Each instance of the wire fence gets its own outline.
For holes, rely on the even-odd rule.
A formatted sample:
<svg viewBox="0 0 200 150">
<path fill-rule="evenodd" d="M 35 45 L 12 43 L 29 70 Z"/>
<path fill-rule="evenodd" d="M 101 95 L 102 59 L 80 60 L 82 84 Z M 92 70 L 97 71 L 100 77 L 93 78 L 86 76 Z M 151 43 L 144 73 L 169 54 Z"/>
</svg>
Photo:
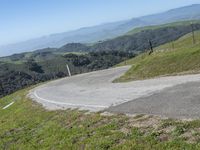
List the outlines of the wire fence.
<svg viewBox="0 0 200 150">
<path fill-rule="evenodd" d="M 200 29 L 194 28 L 193 24 L 191 24 L 191 32 L 186 33 L 179 37 L 179 38 L 165 42 L 165 43 L 157 45 L 157 39 L 146 39 L 146 43 L 144 43 L 146 46 L 145 50 L 137 54 L 140 54 L 144 52 L 148 54 L 148 55 L 152 55 L 155 52 L 160 52 L 170 50 L 175 50 L 183 47 L 184 46 L 189 47 L 187 48 L 194 47 L 196 45 L 200 44 Z M 170 39 L 168 38 L 172 35 L 167 34 L 169 35 L 163 36 L 162 35 L 162 39 Z M 127 60 L 123 62 L 126 66 L 128 64 Z M 136 48 L 140 49 L 144 46 L 142 45 L 141 44 L 140 46 Z M 182 42 L 184 42 L 186 43 L 179 43 L 179 41 L 182 37 Z M 186 40 L 184 41 L 184 35 Z M 200 50 L 200 47 L 199 48 Z"/>
<path fill-rule="evenodd" d="M 196 35 L 196 32 L 194 31 L 200 31 L 200 30 L 195 30 L 193 24 L 191 24 L 191 32 L 184 35 L 184 36 L 188 34 L 189 34 L 191 35 L 187 38 L 190 39 L 191 39 L 191 43 L 187 43 L 192 46 L 193 46 L 200 43 L 200 37 Z M 149 39 L 147 40 L 148 44 L 148 48 L 145 50 L 149 52 L 149 56 L 150 55 L 154 52 L 155 49 L 160 51 L 163 50 L 163 51 L 166 50 L 166 49 L 160 49 L 156 48 L 160 46 L 153 46 L 156 44 L 154 44 L 157 40 L 155 39 L 151 40 L 153 39 Z M 169 42 L 163 44 L 167 44 L 170 45 L 165 47 L 167 47 L 167 50 L 174 50 L 182 46 L 178 45 L 176 41 L 179 39 L 175 39 L 177 40 L 172 40 Z M 168 38 L 169 36 L 168 34 L 167 36 L 161 37 L 164 38 Z"/>
</svg>

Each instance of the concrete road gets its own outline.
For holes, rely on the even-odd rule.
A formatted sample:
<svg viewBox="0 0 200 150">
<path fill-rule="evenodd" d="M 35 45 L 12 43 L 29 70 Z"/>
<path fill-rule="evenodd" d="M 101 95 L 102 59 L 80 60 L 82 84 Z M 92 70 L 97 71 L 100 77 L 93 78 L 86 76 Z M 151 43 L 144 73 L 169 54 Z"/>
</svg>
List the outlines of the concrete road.
<svg viewBox="0 0 200 150">
<path fill-rule="evenodd" d="M 200 118 L 200 82 L 198 81 L 196 82 L 191 82 L 183 84 L 178 85 L 170 88 L 165 89 L 152 95 L 136 99 L 122 104 L 117 106 L 111 107 L 106 111 L 110 112 L 130 114 L 149 114 L 168 117 L 173 118 L 191 118 L 195 119 L 196 118 Z"/>
<path fill-rule="evenodd" d="M 78 75 L 54 81 L 48 83 L 42 86 L 40 86 L 32 90 L 29 95 L 30 97 L 40 103 L 48 109 L 57 109 L 76 108 L 93 111 L 107 110 L 111 112 L 134 113 L 148 113 L 153 114 L 171 116 L 169 117 L 178 116 L 184 116 L 188 115 L 191 116 L 193 115 L 198 116 L 199 113 L 195 110 L 198 108 L 198 89 L 198 84 L 200 81 L 200 75 L 172 76 L 174 77 L 164 77 L 153 79 L 140 81 L 136 81 L 125 83 L 112 83 L 113 80 L 118 77 L 125 73 L 130 67 L 129 65 L 124 67 L 120 67 Z M 180 87 L 182 87 L 183 91 L 179 91 Z M 187 92 L 183 90 L 188 90 Z M 193 97 L 195 99 L 192 101 Z M 189 83 L 194 82 L 196 83 Z"/>
</svg>

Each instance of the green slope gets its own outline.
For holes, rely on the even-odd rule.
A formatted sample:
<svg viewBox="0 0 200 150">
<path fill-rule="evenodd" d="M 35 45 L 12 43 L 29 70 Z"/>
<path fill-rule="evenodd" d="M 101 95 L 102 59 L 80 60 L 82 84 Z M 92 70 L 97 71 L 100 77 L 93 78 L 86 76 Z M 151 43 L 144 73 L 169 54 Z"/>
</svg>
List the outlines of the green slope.
<svg viewBox="0 0 200 150">
<path fill-rule="evenodd" d="M 158 150 L 179 149 L 196 150 L 200 149 L 199 139 L 200 131 L 199 132 L 200 125 L 200 121 L 196 120 L 192 121 L 182 121 L 167 119 L 168 120 L 163 120 L 157 117 L 140 115 L 133 117 L 129 117 L 121 115 L 105 116 L 100 115 L 100 113 L 93 113 L 87 114 L 82 111 L 73 110 L 57 111 L 48 111 L 44 109 L 39 105 L 33 102 L 26 97 L 30 88 L 28 89 L 22 90 L 1 99 L 0 100 L 0 149 L 25 150 L 61 149 L 65 150 L 66 149 L 105 150 L 109 149 L 118 150 L 124 149 L 125 150 L 133 149 Z M 15 100 L 15 103 L 8 108 L 4 110 L 2 108 Z"/>
<path fill-rule="evenodd" d="M 195 24 L 196 23 L 200 23 L 200 20 L 193 20 L 189 21 L 183 21 L 170 23 L 166 24 L 158 25 L 151 26 L 139 27 L 132 30 L 125 34 L 128 35 L 132 35 L 136 33 L 138 33 L 145 30 L 153 30 L 161 28 L 169 27 L 184 26 L 182 25 L 187 26 L 191 24 L 191 22 Z"/>
<path fill-rule="evenodd" d="M 155 47 L 155 52 L 151 55 L 149 57 L 148 52 L 142 54 L 135 58 L 129 60 L 118 65 L 126 65 L 124 64 L 132 65 L 132 68 L 123 76 L 116 80 L 117 81 L 129 81 L 133 80 L 142 79 L 152 78 L 158 76 L 169 75 L 173 75 L 187 73 L 199 73 L 200 71 L 200 31 L 196 31 L 195 34 L 196 41 L 197 41 L 195 45 L 192 44 L 192 35 L 191 33 L 186 35 L 174 42 L 174 50 L 171 42 L 163 45 L 156 48 Z"/>
</svg>

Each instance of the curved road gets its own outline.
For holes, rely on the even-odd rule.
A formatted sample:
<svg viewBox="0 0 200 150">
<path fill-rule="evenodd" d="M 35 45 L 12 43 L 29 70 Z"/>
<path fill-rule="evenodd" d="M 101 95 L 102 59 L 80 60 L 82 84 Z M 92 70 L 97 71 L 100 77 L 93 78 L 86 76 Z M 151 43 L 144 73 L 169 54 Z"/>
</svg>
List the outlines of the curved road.
<svg viewBox="0 0 200 150">
<path fill-rule="evenodd" d="M 123 113 L 135 114 L 139 113 L 146 114 L 153 114 L 177 118 L 182 117 L 200 117 L 200 75 L 191 75 L 167 77 L 163 77 L 159 78 L 140 81 L 136 81 L 125 83 L 111 83 L 114 79 L 120 76 L 128 70 L 131 66 L 127 66 L 123 67 L 120 67 L 73 76 L 50 82 L 44 85 L 38 87 L 32 90 L 29 95 L 31 98 L 40 103 L 48 109 L 56 109 L 77 108 L 85 110 L 96 111 L 104 110 L 112 112 Z"/>
</svg>

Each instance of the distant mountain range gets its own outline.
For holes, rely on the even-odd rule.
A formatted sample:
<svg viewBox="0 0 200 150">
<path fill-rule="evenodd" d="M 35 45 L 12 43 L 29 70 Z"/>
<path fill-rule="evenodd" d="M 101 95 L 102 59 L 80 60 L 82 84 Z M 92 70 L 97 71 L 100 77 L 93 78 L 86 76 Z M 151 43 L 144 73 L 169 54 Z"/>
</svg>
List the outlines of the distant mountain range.
<svg viewBox="0 0 200 150">
<path fill-rule="evenodd" d="M 0 47 L 0 56 L 4 56 L 9 55 L 15 53 L 19 53 L 27 51 L 31 51 L 44 48 L 51 47 L 57 48 L 68 43 L 92 43 L 104 40 L 111 39 L 118 36 L 122 35 L 126 33 L 132 29 L 138 27 L 142 27 L 146 26 L 163 24 L 168 23 L 179 21 L 188 20 L 196 20 L 200 19 L 200 4 L 195 4 L 193 5 L 187 6 L 170 10 L 162 13 L 151 15 L 135 18 L 128 20 L 110 23 L 100 25 L 91 27 L 83 28 L 74 31 L 55 34 L 22 42 L 14 44 L 3 46 Z"/>
</svg>

